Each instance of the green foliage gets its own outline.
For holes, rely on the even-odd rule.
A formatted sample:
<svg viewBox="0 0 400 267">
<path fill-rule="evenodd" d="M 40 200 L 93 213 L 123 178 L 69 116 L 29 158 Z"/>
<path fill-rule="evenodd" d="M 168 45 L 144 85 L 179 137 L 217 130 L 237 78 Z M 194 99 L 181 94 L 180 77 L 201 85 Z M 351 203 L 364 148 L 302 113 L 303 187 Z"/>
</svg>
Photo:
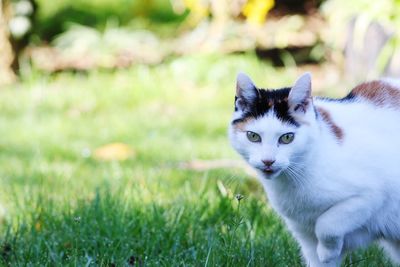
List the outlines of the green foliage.
<svg viewBox="0 0 400 267">
<path fill-rule="evenodd" d="M 253 55 L 220 57 L 216 56 L 182 58 L 154 67 L 138 65 L 129 69 L 112 72 L 93 71 L 86 75 L 78 73 L 63 73 L 52 76 L 32 73 L 16 88 L 2 91 L 0 125 L 0 180 L 1 184 L 0 205 L 6 212 L 2 217 L 0 241 L 0 265 L 17 266 L 126 266 L 135 262 L 150 266 L 300 266 L 299 249 L 268 205 L 261 185 L 238 169 L 215 169 L 207 171 L 183 170 L 179 163 L 196 159 L 238 159 L 227 142 L 226 129 L 233 107 L 235 74 L 240 70 L 251 73 L 256 83 L 273 87 L 290 84 L 295 78 L 294 69 L 278 70 L 258 61 Z M 122 142 L 133 148 L 136 154 L 125 161 L 98 161 L 92 155 L 96 148 L 114 142 Z M 358 253 L 347 259 L 348 266 L 380 266 L 390 266 L 377 249 L 371 249 L 364 253 Z M 237 193 L 244 195 L 239 204 L 235 197 Z"/>
<path fill-rule="evenodd" d="M 368 45 L 363 43 L 365 33 L 372 22 L 377 22 L 381 24 L 390 35 L 390 39 L 382 50 L 376 67 L 379 72 L 382 72 L 389 62 L 390 58 L 396 53 L 400 53 L 399 47 L 400 39 L 400 0 L 384 0 L 380 1 L 358 0 L 351 1 L 341 0 L 328 0 L 322 7 L 322 11 L 327 18 L 330 26 L 329 36 L 327 40 L 335 49 L 343 49 L 346 36 L 344 33 L 347 29 L 348 24 L 351 19 L 355 19 L 354 36 L 356 41 L 355 45 L 360 49 L 365 45 Z"/>
<path fill-rule="evenodd" d="M 116 1 L 104 0 L 75 0 L 77 1 L 61 0 L 54 1 L 48 0 L 37 0 L 38 6 L 38 17 L 36 25 L 35 32 L 41 38 L 45 40 L 50 40 L 56 35 L 66 30 L 70 24 L 80 24 L 100 29 L 102 29 L 110 19 L 118 21 L 122 25 L 128 25 L 132 20 L 145 19 L 154 24 L 179 22 L 184 18 L 184 14 L 180 15 L 175 14 L 172 9 L 171 4 L 168 0 L 120 0 Z"/>
</svg>

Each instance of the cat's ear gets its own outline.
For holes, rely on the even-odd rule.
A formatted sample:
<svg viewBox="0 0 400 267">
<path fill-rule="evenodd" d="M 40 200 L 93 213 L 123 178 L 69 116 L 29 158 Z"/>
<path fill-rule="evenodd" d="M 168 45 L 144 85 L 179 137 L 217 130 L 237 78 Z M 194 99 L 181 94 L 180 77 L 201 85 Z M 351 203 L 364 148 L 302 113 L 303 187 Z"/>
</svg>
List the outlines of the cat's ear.
<svg viewBox="0 0 400 267">
<path fill-rule="evenodd" d="M 306 112 L 311 104 L 311 75 L 308 71 L 301 76 L 297 79 L 294 85 L 291 89 L 289 94 L 288 99 L 289 106 L 292 111 L 292 112 L 299 113 L 306 113 Z"/>
<path fill-rule="evenodd" d="M 252 81 L 247 75 L 243 73 L 239 73 L 237 76 L 236 91 L 236 99 L 235 108 L 242 110 L 243 110 L 256 100 L 258 96 L 258 90 Z"/>
</svg>

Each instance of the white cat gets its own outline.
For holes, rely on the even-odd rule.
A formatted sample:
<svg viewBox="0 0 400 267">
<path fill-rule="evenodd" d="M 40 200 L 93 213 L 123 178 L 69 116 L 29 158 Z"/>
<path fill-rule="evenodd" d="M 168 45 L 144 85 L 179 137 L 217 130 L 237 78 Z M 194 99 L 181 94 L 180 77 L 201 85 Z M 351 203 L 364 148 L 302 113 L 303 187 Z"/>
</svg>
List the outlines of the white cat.
<svg viewBox="0 0 400 267">
<path fill-rule="evenodd" d="M 305 73 L 295 83 L 293 87 L 276 90 L 258 89 L 246 75 L 240 73 L 237 78 L 237 89 L 235 101 L 235 110 L 229 132 L 232 145 L 257 172 L 267 194 L 271 205 L 281 216 L 300 245 L 307 266 L 317 267 L 338 266 L 346 252 L 361 247 L 366 247 L 375 241 L 379 241 L 395 264 L 400 262 L 400 82 L 393 80 L 382 80 L 365 83 L 358 86 L 342 99 L 317 98 L 311 96 L 311 74 Z"/>
</svg>

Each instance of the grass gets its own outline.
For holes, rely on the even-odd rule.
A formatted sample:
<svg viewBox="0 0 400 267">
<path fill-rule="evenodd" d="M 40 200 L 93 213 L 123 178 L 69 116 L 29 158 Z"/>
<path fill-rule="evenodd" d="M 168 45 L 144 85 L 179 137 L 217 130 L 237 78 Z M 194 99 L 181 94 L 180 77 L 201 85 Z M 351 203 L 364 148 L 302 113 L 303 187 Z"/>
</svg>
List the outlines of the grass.
<svg viewBox="0 0 400 267">
<path fill-rule="evenodd" d="M 272 86 L 283 86 L 291 83 L 295 76 L 294 69 L 278 70 L 250 55 L 221 57 L 216 56 L 180 58 L 155 67 L 139 65 L 129 69 L 112 72 L 96 71 L 88 73 L 65 73 L 49 76 L 33 72 L 17 86 L 0 91 L 0 180 L 1 184 L 0 205 L 1 209 L 0 262 L 2 266 L 277 266 L 301 266 L 299 250 L 280 220 L 272 211 L 258 182 L 239 169 L 215 169 L 207 171 L 186 170 L 179 168 L 179 163 L 197 159 L 239 159 L 227 142 L 226 129 L 233 108 L 234 76 L 240 70 L 250 73 L 257 83 Z M 123 143 L 134 149 L 134 154 L 125 161 L 101 161 L 94 156 L 97 148 L 115 142 Z M 377 248 L 353 254 L 346 259 L 345 266 L 390 266 Z M 241 201 L 235 198 L 236 193 L 245 196 Z"/>
</svg>

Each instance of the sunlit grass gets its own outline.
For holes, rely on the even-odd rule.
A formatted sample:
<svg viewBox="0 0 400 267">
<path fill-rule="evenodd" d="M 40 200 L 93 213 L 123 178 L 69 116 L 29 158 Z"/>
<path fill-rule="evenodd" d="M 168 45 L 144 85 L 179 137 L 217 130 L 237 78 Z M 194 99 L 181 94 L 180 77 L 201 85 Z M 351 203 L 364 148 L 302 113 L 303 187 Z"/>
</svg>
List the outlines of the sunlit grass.
<svg viewBox="0 0 400 267">
<path fill-rule="evenodd" d="M 239 169 L 217 169 L 206 171 L 184 170 L 179 168 L 180 163 L 197 159 L 240 159 L 230 148 L 225 131 L 233 108 L 235 74 L 239 71 L 249 72 L 258 84 L 278 87 L 290 84 L 295 77 L 294 69 L 280 70 L 258 61 L 253 55 L 221 57 L 216 56 L 183 58 L 154 67 L 138 65 L 126 70 L 111 72 L 95 71 L 88 73 L 65 73 L 49 76 L 34 74 L 15 87 L 0 91 L 0 175 L 1 189 L 0 200 L 1 214 L 0 263 L 8 266 L 71 265 L 125 266 L 133 263 L 154 266 L 300 266 L 299 250 L 281 222 L 269 207 L 259 183 Z M 124 143 L 133 149 L 134 155 L 124 161 L 101 161 L 93 156 L 98 147 L 115 142 Z M 390 266 L 376 249 L 353 255 L 346 263 L 357 262 L 351 266 Z M 234 196 L 239 193 L 245 196 L 240 203 Z"/>
</svg>

